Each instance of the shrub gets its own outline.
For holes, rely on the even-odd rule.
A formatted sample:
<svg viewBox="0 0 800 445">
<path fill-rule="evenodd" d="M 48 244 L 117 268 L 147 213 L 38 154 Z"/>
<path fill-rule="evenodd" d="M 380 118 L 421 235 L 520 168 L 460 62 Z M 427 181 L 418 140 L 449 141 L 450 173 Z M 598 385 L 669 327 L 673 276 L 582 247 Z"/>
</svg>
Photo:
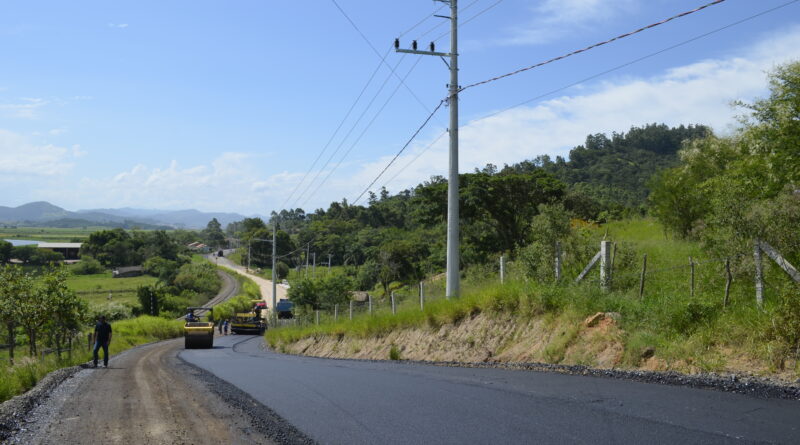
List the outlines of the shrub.
<svg viewBox="0 0 800 445">
<path fill-rule="evenodd" d="M 102 273 L 106 270 L 99 261 L 94 258 L 90 256 L 85 256 L 81 258 L 81 261 L 74 265 L 71 269 L 72 273 L 78 275 L 86 275 Z"/>
<path fill-rule="evenodd" d="M 289 267 L 286 263 L 282 262 L 277 262 L 276 267 L 276 273 L 278 280 L 282 280 L 287 278 L 289 274 Z"/>
<path fill-rule="evenodd" d="M 400 360 L 401 357 L 400 352 L 396 345 L 392 345 L 390 350 L 389 353 L 389 359 L 392 360 Z"/>
</svg>

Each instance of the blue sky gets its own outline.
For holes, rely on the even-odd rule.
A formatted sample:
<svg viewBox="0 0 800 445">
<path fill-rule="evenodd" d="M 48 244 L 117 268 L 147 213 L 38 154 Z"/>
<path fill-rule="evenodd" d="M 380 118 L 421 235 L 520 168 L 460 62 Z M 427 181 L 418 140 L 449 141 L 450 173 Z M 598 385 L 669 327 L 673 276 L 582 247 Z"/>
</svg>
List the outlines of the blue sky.
<svg viewBox="0 0 800 445">
<path fill-rule="evenodd" d="M 404 48 L 416 37 L 423 46 L 436 37 L 438 50 L 450 46 L 445 20 L 429 16 L 442 5 L 429 0 L 394 2 L 336 0 L 371 43 L 405 81 L 403 87 L 330 0 L 306 2 L 242 1 L 30 1 L 9 1 L 0 5 L 0 53 L 4 59 L 0 88 L 0 205 L 16 205 L 42 199 L 72 210 L 102 207 L 184 208 L 264 214 L 283 205 L 311 210 L 335 200 L 355 198 L 398 150 L 445 94 L 449 75 L 438 58 L 390 53 L 392 40 L 425 19 L 401 38 Z M 782 4 L 789 0 L 729 0 L 700 12 L 563 61 L 461 93 L 461 172 L 485 165 L 517 162 L 540 154 L 565 155 L 589 133 L 621 131 L 651 122 L 710 125 L 719 133 L 731 132 L 738 112 L 729 105 L 735 99 L 751 100 L 766 93 L 766 72 L 777 64 L 800 58 L 800 2 L 564 90 L 573 83 Z M 709 0 L 460 0 L 461 22 L 480 14 L 460 29 L 460 84 L 466 85 L 565 53 L 699 6 Z M 446 129 L 447 109 L 443 107 L 399 160 L 376 185 L 396 192 L 435 175 L 447 175 L 447 138 L 436 139 Z M 557 89 L 556 93 L 486 119 L 482 117 Z M 366 83 L 364 94 L 334 139 L 330 138 Z M 311 165 L 330 139 L 331 143 L 315 167 Z"/>
</svg>

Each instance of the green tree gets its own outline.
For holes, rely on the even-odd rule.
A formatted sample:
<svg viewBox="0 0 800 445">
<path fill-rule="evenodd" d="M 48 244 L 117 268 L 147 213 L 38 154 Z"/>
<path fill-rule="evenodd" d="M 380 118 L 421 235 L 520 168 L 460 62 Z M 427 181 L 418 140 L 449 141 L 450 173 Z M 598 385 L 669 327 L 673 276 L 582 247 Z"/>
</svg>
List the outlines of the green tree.
<svg viewBox="0 0 800 445">
<path fill-rule="evenodd" d="M 161 304 L 165 296 L 164 292 L 156 285 L 150 285 L 148 286 L 141 286 L 137 288 L 137 297 L 143 314 L 158 316 L 160 312 Z"/>
<path fill-rule="evenodd" d="M 47 270 L 42 277 L 40 299 L 49 310 L 49 316 L 45 324 L 45 330 L 56 349 L 59 359 L 63 348 L 66 342 L 70 342 L 74 336 L 87 321 L 88 309 L 86 302 L 79 298 L 67 285 L 68 271 L 63 266 Z"/>
<path fill-rule="evenodd" d="M 11 258 L 13 247 L 11 243 L 4 240 L 0 240 L 0 263 L 7 263 Z"/>
<path fill-rule="evenodd" d="M 225 235 L 222 229 L 221 225 L 215 217 L 212 220 L 208 222 L 207 226 L 203 232 L 203 236 L 206 244 L 215 248 L 221 247 L 225 245 Z"/>
<path fill-rule="evenodd" d="M 22 315 L 22 302 L 31 299 L 30 295 L 34 290 L 33 277 L 29 274 L 24 273 L 20 267 L 13 265 L 6 265 L 0 269 L 0 320 L 6 332 L 9 355 L 9 360 L 13 365 L 16 342 L 16 333 L 19 326 Z"/>
</svg>

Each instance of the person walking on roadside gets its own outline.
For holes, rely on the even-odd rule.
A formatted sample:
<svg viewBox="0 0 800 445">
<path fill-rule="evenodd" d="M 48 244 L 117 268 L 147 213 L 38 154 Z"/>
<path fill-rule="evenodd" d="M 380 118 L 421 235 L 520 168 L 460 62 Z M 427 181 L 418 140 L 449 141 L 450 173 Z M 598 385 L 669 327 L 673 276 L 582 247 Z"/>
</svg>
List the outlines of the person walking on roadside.
<svg viewBox="0 0 800 445">
<path fill-rule="evenodd" d="M 230 331 L 230 324 L 228 319 L 227 318 L 224 322 L 224 328 L 225 334 L 223 335 L 229 335 Z"/>
<path fill-rule="evenodd" d="M 219 335 L 223 335 L 224 320 L 220 319 L 218 323 L 218 327 Z"/>
<path fill-rule="evenodd" d="M 112 330 L 111 325 L 106 322 L 105 316 L 101 315 L 95 327 L 93 338 L 94 343 L 93 354 L 93 363 L 95 368 L 97 368 L 99 356 L 98 352 L 101 347 L 103 348 L 104 367 L 108 368 L 109 356 L 109 346 L 112 336 Z"/>
</svg>

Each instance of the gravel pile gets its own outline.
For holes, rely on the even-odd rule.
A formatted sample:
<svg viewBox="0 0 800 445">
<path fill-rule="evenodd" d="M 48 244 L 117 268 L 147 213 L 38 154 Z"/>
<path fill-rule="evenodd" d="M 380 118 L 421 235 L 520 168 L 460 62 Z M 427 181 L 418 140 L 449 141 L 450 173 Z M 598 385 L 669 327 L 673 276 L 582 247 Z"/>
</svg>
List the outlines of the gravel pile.
<svg viewBox="0 0 800 445">
<path fill-rule="evenodd" d="M 316 442 L 301 432 L 269 408 L 265 406 L 240 389 L 209 372 L 190 363 L 181 360 L 194 376 L 200 380 L 215 394 L 230 406 L 239 410 L 248 417 L 251 424 L 258 432 L 266 436 L 278 444 L 305 445 L 315 444 Z"/>
</svg>

